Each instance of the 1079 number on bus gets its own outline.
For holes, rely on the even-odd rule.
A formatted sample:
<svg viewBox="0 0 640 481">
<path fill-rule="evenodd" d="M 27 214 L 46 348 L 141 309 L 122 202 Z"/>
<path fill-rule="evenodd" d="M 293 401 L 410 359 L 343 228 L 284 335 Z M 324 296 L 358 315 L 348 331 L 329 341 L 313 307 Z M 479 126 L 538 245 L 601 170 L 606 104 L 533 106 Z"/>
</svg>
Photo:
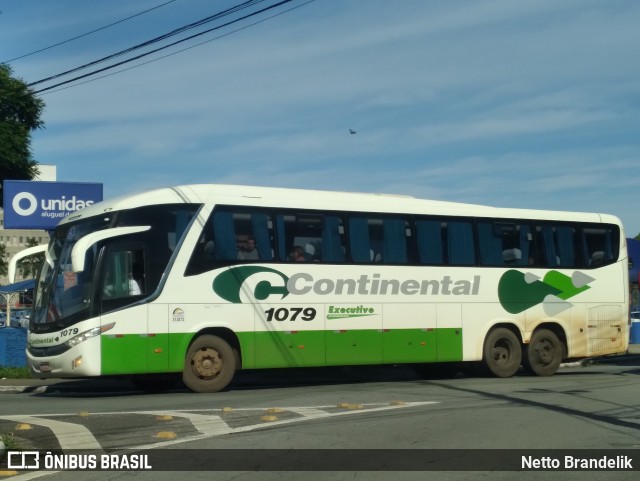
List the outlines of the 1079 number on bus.
<svg viewBox="0 0 640 481">
<path fill-rule="evenodd" d="M 316 309 L 309 307 L 306 308 L 298 307 L 292 308 L 272 308 L 265 311 L 267 323 L 274 320 L 279 321 L 296 321 L 298 318 L 303 321 L 312 321 L 316 316 Z"/>
</svg>

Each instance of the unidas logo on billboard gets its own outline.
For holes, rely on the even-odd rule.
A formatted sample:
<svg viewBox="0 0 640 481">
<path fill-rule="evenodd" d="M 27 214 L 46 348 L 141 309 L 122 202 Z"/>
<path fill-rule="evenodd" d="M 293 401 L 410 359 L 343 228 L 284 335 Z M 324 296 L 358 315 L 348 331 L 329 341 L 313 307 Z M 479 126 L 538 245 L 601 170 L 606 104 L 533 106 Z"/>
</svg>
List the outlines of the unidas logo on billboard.
<svg viewBox="0 0 640 481">
<path fill-rule="evenodd" d="M 71 213 L 93 204 L 102 200 L 103 191 L 102 184 L 88 183 L 74 183 L 19 181 L 5 181 L 3 191 L 4 195 L 5 223 L 5 228 L 40 229 L 50 229 L 56 226 L 59 221 Z"/>
</svg>

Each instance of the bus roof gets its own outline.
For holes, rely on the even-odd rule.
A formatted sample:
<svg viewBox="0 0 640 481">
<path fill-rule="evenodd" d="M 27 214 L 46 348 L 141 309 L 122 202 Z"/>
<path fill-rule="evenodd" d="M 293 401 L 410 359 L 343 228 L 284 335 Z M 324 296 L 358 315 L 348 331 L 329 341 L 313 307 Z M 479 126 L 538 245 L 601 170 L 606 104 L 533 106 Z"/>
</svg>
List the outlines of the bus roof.
<svg viewBox="0 0 640 481">
<path fill-rule="evenodd" d="M 73 213 L 61 221 L 61 225 L 76 220 L 115 211 L 149 205 L 187 203 L 259 206 L 270 207 L 288 207 L 314 210 L 357 211 L 452 216 L 562 220 L 567 221 L 621 223 L 617 217 L 605 214 L 508 208 L 501 208 L 482 205 L 422 199 L 404 195 L 346 192 L 220 184 L 196 184 L 162 188 L 122 196 L 100 202 Z"/>
</svg>

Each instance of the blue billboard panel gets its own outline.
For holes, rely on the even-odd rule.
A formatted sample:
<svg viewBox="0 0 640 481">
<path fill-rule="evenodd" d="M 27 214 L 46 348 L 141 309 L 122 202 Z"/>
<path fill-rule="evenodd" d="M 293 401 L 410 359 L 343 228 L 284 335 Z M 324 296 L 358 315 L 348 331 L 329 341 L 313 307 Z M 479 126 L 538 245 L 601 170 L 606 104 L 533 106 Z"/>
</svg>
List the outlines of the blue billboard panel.
<svg viewBox="0 0 640 481">
<path fill-rule="evenodd" d="M 63 218 L 72 213 L 94 203 L 102 201 L 103 197 L 103 185 L 98 183 L 78 183 L 5 180 L 3 186 L 4 214 L 5 229 L 39 229 L 48 230 L 54 228 Z"/>
</svg>

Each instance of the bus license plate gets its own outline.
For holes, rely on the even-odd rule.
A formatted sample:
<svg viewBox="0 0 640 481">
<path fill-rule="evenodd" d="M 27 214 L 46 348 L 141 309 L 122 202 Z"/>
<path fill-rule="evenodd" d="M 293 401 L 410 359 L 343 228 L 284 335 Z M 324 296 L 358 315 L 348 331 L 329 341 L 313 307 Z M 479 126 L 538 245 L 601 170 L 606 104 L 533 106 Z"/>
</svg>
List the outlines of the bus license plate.
<svg viewBox="0 0 640 481">
<path fill-rule="evenodd" d="M 48 362 L 43 362 L 39 365 L 41 373 L 42 372 L 50 372 L 52 369 L 52 367 L 50 363 Z"/>
</svg>

